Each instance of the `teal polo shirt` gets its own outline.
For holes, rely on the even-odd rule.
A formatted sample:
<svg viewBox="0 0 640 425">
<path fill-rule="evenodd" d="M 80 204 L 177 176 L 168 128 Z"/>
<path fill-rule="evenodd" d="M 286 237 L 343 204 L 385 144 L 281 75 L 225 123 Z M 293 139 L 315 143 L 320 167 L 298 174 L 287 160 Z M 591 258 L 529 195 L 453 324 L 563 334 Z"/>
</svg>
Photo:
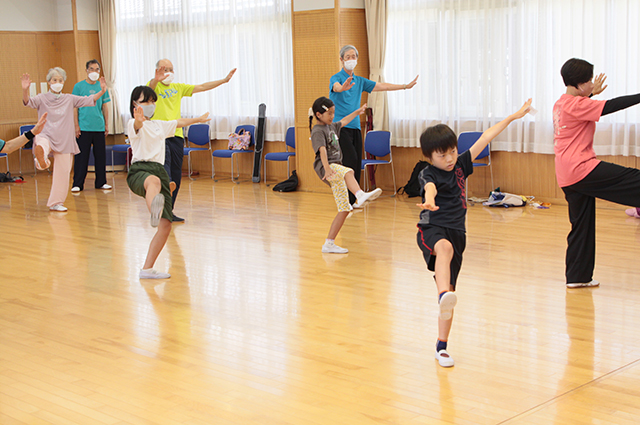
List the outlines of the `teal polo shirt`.
<svg viewBox="0 0 640 425">
<path fill-rule="evenodd" d="M 360 108 L 363 90 L 370 94 L 377 84 L 373 81 L 354 74 L 353 79 L 354 86 L 348 90 L 338 93 L 334 92 L 332 88 L 335 82 L 342 84 L 349 78 L 349 74 L 343 69 L 341 71 L 333 75 L 330 80 L 330 99 L 335 103 L 335 113 L 334 122 L 340 120 Z M 356 116 L 353 120 L 343 127 L 361 130 L 360 117 Z"/>
<path fill-rule="evenodd" d="M 105 120 L 102 111 L 102 105 L 111 101 L 108 91 L 101 96 L 93 107 L 84 107 L 78 108 L 78 116 L 80 131 L 105 132 Z M 101 92 L 101 87 L 99 81 L 96 81 L 95 84 L 89 84 L 86 80 L 82 80 L 74 85 L 72 93 L 73 95 L 82 96 L 89 96 Z"/>
</svg>

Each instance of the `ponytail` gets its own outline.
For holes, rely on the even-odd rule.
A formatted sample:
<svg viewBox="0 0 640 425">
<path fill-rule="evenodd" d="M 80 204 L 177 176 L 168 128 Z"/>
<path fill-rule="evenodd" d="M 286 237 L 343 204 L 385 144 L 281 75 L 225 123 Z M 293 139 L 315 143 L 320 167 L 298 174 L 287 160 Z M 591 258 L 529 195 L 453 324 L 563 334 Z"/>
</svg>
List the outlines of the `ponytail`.
<svg viewBox="0 0 640 425">
<path fill-rule="evenodd" d="M 335 106 L 333 101 L 328 98 L 324 97 L 320 97 L 314 102 L 312 107 L 309 110 L 309 122 L 310 132 L 312 129 L 312 123 L 313 119 L 316 115 L 318 113 L 322 114 L 329 110 L 330 108 Z"/>
</svg>

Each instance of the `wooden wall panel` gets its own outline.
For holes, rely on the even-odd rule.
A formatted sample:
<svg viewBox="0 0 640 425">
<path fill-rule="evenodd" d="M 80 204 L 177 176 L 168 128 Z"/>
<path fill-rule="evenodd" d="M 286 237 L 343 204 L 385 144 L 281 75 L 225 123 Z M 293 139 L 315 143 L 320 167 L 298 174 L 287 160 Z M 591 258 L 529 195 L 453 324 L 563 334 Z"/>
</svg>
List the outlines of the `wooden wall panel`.
<svg viewBox="0 0 640 425">
<path fill-rule="evenodd" d="M 102 64 L 102 59 L 100 53 L 99 39 L 97 31 L 78 31 L 77 58 L 77 75 L 78 81 L 86 77 L 86 62 L 90 60 L 95 59 Z"/>
<path fill-rule="evenodd" d="M 71 93 L 74 85 L 79 80 L 78 67 L 78 62 L 76 56 L 76 46 L 73 31 L 60 32 L 60 48 L 61 52 L 60 65 L 67 73 L 67 81 L 63 90 L 64 93 Z M 84 75 L 80 75 L 80 79 L 84 78 Z"/>
<path fill-rule="evenodd" d="M 294 12 L 292 20 L 293 32 L 293 54 L 295 98 L 295 119 L 297 147 L 296 161 L 301 190 L 326 191 L 326 185 L 320 181 L 313 170 L 313 161 L 315 156 L 309 140 L 309 131 L 308 110 L 312 105 L 314 100 L 321 96 L 328 96 L 329 90 L 329 79 L 338 69 L 338 53 L 335 49 L 337 42 L 336 23 L 334 9 L 312 11 Z"/>
<path fill-rule="evenodd" d="M 340 9 L 340 31 L 339 35 L 340 39 L 340 48 L 345 45 L 349 44 L 355 46 L 358 50 L 359 55 L 358 59 L 358 63 L 354 71 L 356 75 L 369 79 L 370 72 L 369 68 L 368 39 L 366 30 L 365 9 Z M 368 93 L 364 92 L 362 96 L 361 101 L 361 105 L 368 101 Z M 335 72 L 341 71 L 339 65 Z M 362 123 L 364 123 L 364 114 L 361 118 Z M 339 59 L 339 50 L 335 54 Z"/>
</svg>

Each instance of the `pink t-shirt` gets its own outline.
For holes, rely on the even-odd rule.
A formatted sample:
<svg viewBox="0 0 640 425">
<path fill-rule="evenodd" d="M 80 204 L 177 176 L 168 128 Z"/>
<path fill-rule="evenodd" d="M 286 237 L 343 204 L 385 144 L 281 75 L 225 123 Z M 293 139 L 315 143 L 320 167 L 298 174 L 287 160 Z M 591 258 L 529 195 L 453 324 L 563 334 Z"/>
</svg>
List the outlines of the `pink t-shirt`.
<svg viewBox="0 0 640 425">
<path fill-rule="evenodd" d="M 563 94 L 555 104 L 553 110 L 555 166 L 557 180 L 560 187 L 565 187 L 577 183 L 587 176 L 600 162 L 596 157 L 593 147 L 593 139 L 595 131 L 595 124 L 600 118 L 606 101 L 594 100 L 587 97 Z"/>
<path fill-rule="evenodd" d="M 25 106 L 37 109 L 39 118 L 46 112 L 48 114 L 46 123 L 41 134 L 50 140 L 51 150 L 58 153 L 71 153 L 76 154 L 80 152 L 75 137 L 74 112 L 74 108 L 96 105 L 93 96 L 77 96 L 69 94 L 65 94 L 57 95 L 50 92 L 31 97 Z"/>
</svg>

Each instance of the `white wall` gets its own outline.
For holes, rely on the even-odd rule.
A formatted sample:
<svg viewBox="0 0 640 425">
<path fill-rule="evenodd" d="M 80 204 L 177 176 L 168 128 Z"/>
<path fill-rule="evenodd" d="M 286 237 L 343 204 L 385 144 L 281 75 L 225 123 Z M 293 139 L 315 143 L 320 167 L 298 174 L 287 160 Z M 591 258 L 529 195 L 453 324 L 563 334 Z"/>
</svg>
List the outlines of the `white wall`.
<svg viewBox="0 0 640 425">
<path fill-rule="evenodd" d="M 294 12 L 312 10 L 333 9 L 335 5 L 333 0 L 293 0 L 293 8 Z"/>
<path fill-rule="evenodd" d="M 72 9 L 71 0 L 56 0 L 55 2 L 57 22 L 57 31 L 73 31 L 73 26 Z"/>
<path fill-rule="evenodd" d="M 98 31 L 98 19 L 97 0 L 76 0 L 77 18 L 78 30 L 87 30 Z"/>
<path fill-rule="evenodd" d="M 56 0 L 3 0 L 0 12 L 0 31 L 57 31 L 58 20 L 57 22 Z"/>
<path fill-rule="evenodd" d="M 2 0 L 0 11 L 0 31 L 73 31 L 73 24 L 71 0 Z M 76 0 L 78 30 L 98 30 L 97 5 L 97 0 Z"/>
</svg>

